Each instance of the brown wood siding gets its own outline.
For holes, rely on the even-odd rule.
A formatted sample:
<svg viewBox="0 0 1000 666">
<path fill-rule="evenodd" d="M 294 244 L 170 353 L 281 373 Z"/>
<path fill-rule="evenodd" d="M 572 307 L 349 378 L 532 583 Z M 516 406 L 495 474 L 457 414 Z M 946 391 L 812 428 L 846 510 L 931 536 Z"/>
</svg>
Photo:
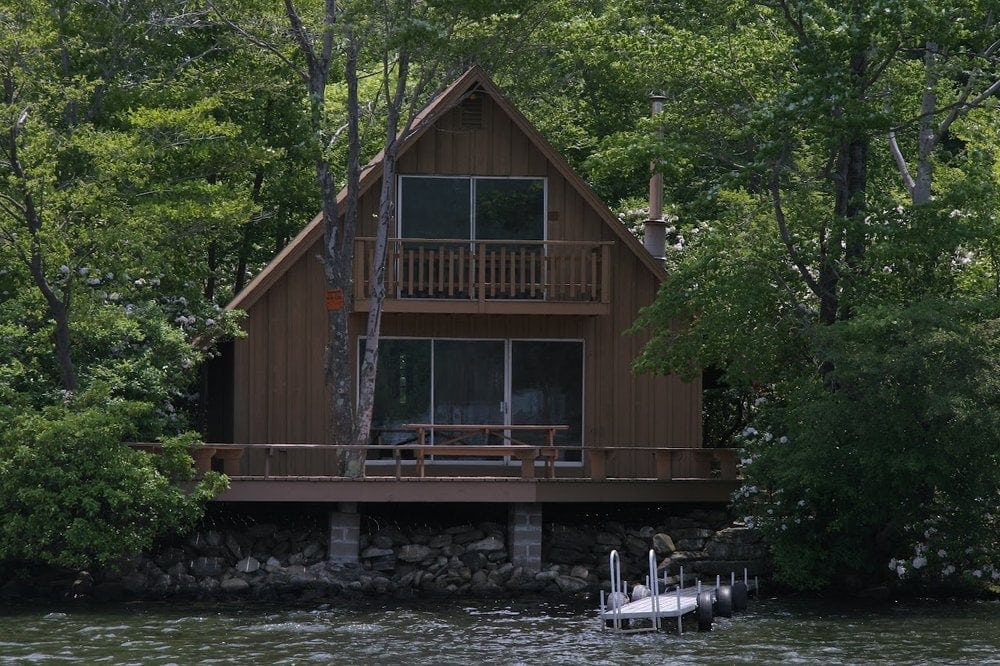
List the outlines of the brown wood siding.
<svg viewBox="0 0 1000 666">
<path fill-rule="evenodd" d="M 611 314 L 607 316 L 384 314 L 382 331 L 385 336 L 474 338 L 544 338 L 583 339 L 585 347 L 584 441 L 596 445 L 699 447 L 701 442 L 701 382 L 683 383 L 677 377 L 635 376 L 630 368 L 647 336 L 621 334 L 630 327 L 640 308 L 654 300 L 658 281 L 516 125 L 488 97 L 484 100 L 483 129 L 461 129 L 458 109 L 444 114 L 399 161 L 401 174 L 547 176 L 548 240 L 613 241 Z M 317 241 L 250 309 L 245 324 L 248 336 L 234 344 L 234 437 L 237 442 L 262 443 L 296 442 L 319 443 L 327 441 L 326 417 L 330 402 L 324 386 L 324 356 L 327 321 L 323 298 L 326 287 L 320 262 L 321 241 Z M 360 235 L 373 235 L 379 184 L 369 189 L 360 203 Z M 611 467 L 616 474 L 648 473 L 649 457 L 622 453 Z M 355 314 L 350 324 L 354 341 L 364 331 L 365 314 Z M 317 452 L 307 463 L 314 470 L 333 461 L 331 455 Z M 356 365 L 357 348 L 351 350 L 352 365 Z M 308 469 L 288 472 L 310 473 Z"/>
</svg>

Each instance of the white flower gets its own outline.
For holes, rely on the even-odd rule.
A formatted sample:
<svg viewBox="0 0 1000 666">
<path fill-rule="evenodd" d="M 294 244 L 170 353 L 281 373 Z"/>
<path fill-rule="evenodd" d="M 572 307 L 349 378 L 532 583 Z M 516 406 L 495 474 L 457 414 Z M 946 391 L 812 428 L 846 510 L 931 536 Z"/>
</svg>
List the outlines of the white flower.
<svg viewBox="0 0 1000 666">
<path fill-rule="evenodd" d="M 943 558 L 947 556 L 947 553 L 945 549 L 940 549 L 937 551 L 937 555 L 939 558 Z"/>
<path fill-rule="evenodd" d="M 59 272 L 63 275 L 67 275 L 70 271 L 69 267 L 68 266 L 64 264 L 59 267 Z"/>
<path fill-rule="evenodd" d="M 788 440 L 787 436 L 781 436 L 778 441 L 778 442 L 782 444 L 786 444 L 789 440 Z"/>
<path fill-rule="evenodd" d="M 983 574 L 982 570 L 978 569 L 972 572 L 973 577 L 981 578 Z"/>
<path fill-rule="evenodd" d="M 146 280 L 143 278 L 139 278 L 134 281 L 135 286 L 143 286 L 146 284 Z"/>
<path fill-rule="evenodd" d="M 889 570 L 894 571 L 896 570 L 897 564 L 897 559 L 893 558 L 889 560 L 888 566 Z"/>
<path fill-rule="evenodd" d="M 86 281 L 88 285 L 94 286 L 99 285 L 101 281 L 99 277 L 93 277 L 95 278 L 90 278 Z"/>
<path fill-rule="evenodd" d="M 927 561 L 926 557 L 918 556 L 912 560 L 912 564 L 914 569 L 918 569 L 922 568 L 927 565 Z"/>
<path fill-rule="evenodd" d="M 86 267 L 81 267 L 79 270 L 79 275 L 84 276 L 88 275 L 90 269 Z"/>
<path fill-rule="evenodd" d="M 213 326 L 217 323 L 216 322 L 214 319 L 210 318 L 205 321 L 207 326 Z"/>
<path fill-rule="evenodd" d="M 956 569 L 954 565 L 948 564 L 943 568 L 942 573 L 943 576 L 948 576 L 954 573 Z"/>
<path fill-rule="evenodd" d="M 899 577 L 900 577 L 904 576 L 906 572 L 906 568 L 901 564 L 896 567 L 896 572 Z"/>
</svg>

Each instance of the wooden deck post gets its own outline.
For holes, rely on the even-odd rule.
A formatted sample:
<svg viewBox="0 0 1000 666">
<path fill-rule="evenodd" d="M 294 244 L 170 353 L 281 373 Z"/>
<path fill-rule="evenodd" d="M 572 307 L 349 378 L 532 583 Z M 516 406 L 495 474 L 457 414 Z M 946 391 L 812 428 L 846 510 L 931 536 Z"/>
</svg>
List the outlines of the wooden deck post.
<svg viewBox="0 0 1000 666">
<path fill-rule="evenodd" d="M 588 459 L 590 479 L 600 481 L 606 479 L 606 451 L 603 449 L 586 448 Z"/>
<path fill-rule="evenodd" d="M 661 480 L 672 480 L 672 452 L 668 450 L 656 450 L 654 454 L 655 458 L 656 479 Z"/>
</svg>

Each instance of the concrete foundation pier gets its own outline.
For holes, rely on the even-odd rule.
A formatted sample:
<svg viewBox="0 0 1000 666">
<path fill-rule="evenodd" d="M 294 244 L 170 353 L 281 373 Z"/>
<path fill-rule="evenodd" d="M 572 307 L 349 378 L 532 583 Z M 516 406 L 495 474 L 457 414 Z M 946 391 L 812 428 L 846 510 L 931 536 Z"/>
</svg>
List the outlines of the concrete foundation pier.
<svg viewBox="0 0 1000 666">
<path fill-rule="evenodd" d="M 360 516 L 356 502 L 339 502 L 336 511 L 331 511 L 329 515 L 329 536 L 328 561 L 340 564 L 359 564 L 360 530 Z"/>
<path fill-rule="evenodd" d="M 542 554 L 542 505 L 538 503 L 514 503 L 509 506 L 508 527 L 508 548 L 511 563 L 517 566 L 523 566 L 526 570 L 538 572 L 541 568 Z"/>
</svg>

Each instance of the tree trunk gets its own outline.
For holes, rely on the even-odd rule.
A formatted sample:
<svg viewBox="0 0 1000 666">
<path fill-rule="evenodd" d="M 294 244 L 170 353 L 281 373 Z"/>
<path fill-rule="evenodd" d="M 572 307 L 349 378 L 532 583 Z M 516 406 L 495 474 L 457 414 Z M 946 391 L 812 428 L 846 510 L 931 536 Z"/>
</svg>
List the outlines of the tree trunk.
<svg viewBox="0 0 1000 666">
<path fill-rule="evenodd" d="M 330 423 L 329 440 L 333 445 L 352 445 L 356 443 L 356 401 L 350 352 L 350 336 L 349 323 L 353 302 L 353 280 L 354 240 L 357 227 L 358 204 L 360 191 L 360 149 L 358 87 L 358 44 L 352 28 L 348 25 L 344 33 L 347 39 L 345 70 L 345 78 L 348 89 L 348 146 L 347 187 L 343 219 L 341 223 L 332 179 L 327 165 L 324 187 L 325 263 L 328 289 L 340 289 L 343 296 L 343 304 L 340 310 L 331 310 L 328 317 L 330 340 L 327 351 L 326 380 L 333 400 Z M 352 478 L 364 477 L 365 451 L 342 449 L 339 456 L 340 474 Z M 338 231 L 343 235 L 338 242 Z"/>
<path fill-rule="evenodd" d="M 408 78 L 408 57 L 405 52 L 400 54 L 395 93 L 389 103 L 385 134 L 386 142 L 382 163 L 383 167 L 377 232 L 372 271 L 372 292 L 366 330 L 366 339 L 363 362 L 359 374 L 359 394 L 356 442 L 360 445 L 368 443 L 373 412 L 382 309 L 386 293 L 385 283 L 386 258 L 390 223 L 395 221 L 396 161 L 399 141 L 398 126 Z M 389 70 L 385 69 L 385 87 L 387 93 Z"/>
<path fill-rule="evenodd" d="M 836 309 L 838 318 L 842 320 L 850 319 L 853 315 L 852 296 L 849 292 L 856 281 L 856 274 L 864 257 L 867 244 L 867 235 L 864 228 L 864 218 L 867 207 L 866 194 L 870 140 L 863 129 L 853 130 L 842 138 L 836 164 L 834 213 L 838 225 L 842 230 L 844 242 L 844 263 L 847 271 L 841 274 L 840 297 Z M 851 75 L 859 101 L 864 95 L 864 82 L 867 75 L 868 57 L 865 52 L 859 52 L 851 59 Z"/>
<path fill-rule="evenodd" d="M 937 106 L 938 58 L 938 45 L 933 42 L 927 42 L 924 61 L 925 73 L 924 89 L 921 101 L 921 114 L 919 119 L 918 158 L 917 171 L 911 195 L 913 204 L 919 205 L 930 202 L 933 177 L 933 166 L 932 155 L 936 142 L 936 125 L 934 115 Z"/>
</svg>

